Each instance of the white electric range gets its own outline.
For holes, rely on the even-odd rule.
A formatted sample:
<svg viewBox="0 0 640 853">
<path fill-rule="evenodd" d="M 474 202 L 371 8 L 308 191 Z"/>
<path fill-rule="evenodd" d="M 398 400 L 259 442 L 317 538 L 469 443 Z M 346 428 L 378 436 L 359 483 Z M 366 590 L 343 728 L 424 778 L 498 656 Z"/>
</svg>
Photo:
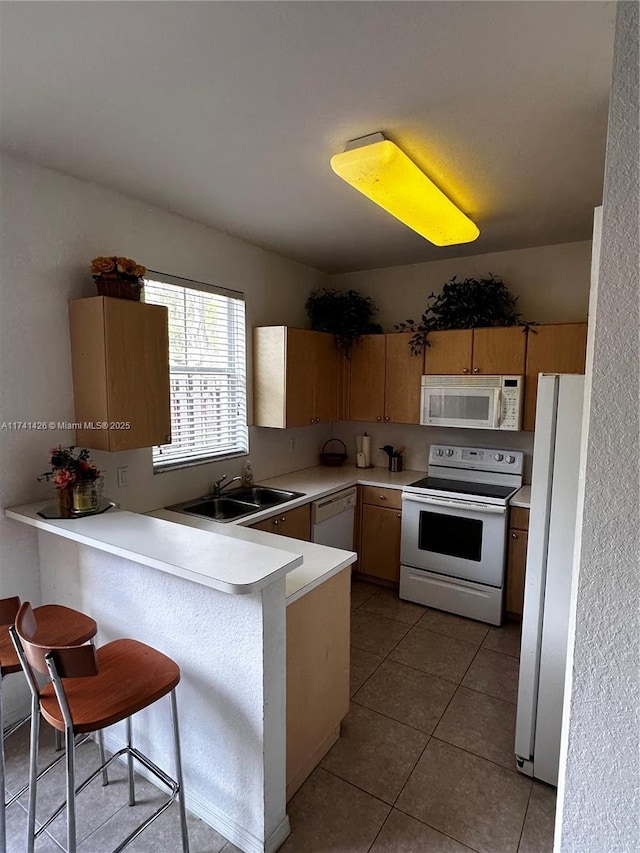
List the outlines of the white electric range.
<svg viewBox="0 0 640 853">
<path fill-rule="evenodd" d="M 502 621 L 506 547 L 508 501 L 522 485 L 524 454 L 518 451 L 434 445 L 430 447 L 428 476 L 403 488 L 401 566 L 399 595 L 404 599 L 496 625 Z"/>
</svg>

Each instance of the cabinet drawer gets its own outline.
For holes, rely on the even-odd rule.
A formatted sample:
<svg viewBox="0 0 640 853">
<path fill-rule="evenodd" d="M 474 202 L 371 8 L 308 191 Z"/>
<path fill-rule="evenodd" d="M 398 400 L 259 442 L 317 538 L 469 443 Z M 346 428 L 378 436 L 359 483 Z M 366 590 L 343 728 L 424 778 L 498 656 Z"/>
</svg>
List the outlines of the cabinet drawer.
<svg viewBox="0 0 640 853">
<path fill-rule="evenodd" d="M 398 489 L 381 488 L 372 486 L 361 486 L 362 492 L 362 503 L 377 506 L 398 509 L 402 509 L 402 492 Z"/>
<path fill-rule="evenodd" d="M 510 509 L 510 527 L 522 530 L 528 530 L 529 526 L 529 518 L 530 510 L 523 507 L 516 507 L 512 506 Z"/>
</svg>

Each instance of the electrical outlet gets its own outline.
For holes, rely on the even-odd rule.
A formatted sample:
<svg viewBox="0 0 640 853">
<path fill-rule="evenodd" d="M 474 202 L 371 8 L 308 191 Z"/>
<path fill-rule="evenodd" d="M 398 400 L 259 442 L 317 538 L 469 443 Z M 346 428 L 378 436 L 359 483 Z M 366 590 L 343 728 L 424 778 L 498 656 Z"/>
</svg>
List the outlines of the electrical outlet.
<svg viewBox="0 0 640 853">
<path fill-rule="evenodd" d="M 128 466 L 116 467 L 117 484 L 119 488 L 128 487 Z"/>
<path fill-rule="evenodd" d="M 291 452 L 295 451 L 296 447 L 296 439 L 292 437 L 289 441 L 289 447 Z"/>
</svg>

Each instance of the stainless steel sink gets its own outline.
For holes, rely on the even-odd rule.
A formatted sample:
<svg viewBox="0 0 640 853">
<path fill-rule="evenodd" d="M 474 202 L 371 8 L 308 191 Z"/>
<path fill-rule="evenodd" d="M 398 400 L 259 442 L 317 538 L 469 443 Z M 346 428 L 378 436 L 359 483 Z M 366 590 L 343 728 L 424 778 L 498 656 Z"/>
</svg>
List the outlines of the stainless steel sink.
<svg viewBox="0 0 640 853">
<path fill-rule="evenodd" d="M 168 510 L 185 513 L 210 519 L 221 522 L 230 522 L 257 512 L 289 501 L 297 497 L 303 497 L 304 493 L 258 486 L 253 487 L 236 489 L 224 495 L 208 497 L 184 502 L 167 507 Z"/>
<path fill-rule="evenodd" d="M 228 493 L 227 497 L 234 500 L 245 501 L 257 504 L 262 509 L 278 505 L 286 502 L 298 497 L 304 496 L 304 493 L 261 486 L 256 486 L 248 488 L 240 488 Z"/>
</svg>

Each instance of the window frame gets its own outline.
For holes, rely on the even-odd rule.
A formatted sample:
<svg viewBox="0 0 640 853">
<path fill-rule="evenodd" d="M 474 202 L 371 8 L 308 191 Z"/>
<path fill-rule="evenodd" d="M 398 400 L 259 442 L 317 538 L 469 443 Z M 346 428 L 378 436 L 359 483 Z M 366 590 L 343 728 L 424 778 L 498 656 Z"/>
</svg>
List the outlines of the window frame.
<svg viewBox="0 0 640 853">
<path fill-rule="evenodd" d="M 229 345 L 237 337 L 238 329 L 229 312 L 228 317 L 227 352 L 231 350 L 236 354 L 242 351 L 242 364 L 227 372 L 231 376 L 239 376 L 242 372 L 243 384 L 240 403 L 243 407 L 245 449 L 238 448 L 225 453 L 209 454 L 186 459 L 176 459 L 163 463 L 159 460 L 154 447 L 152 454 L 153 474 L 161 474 L 170 471 L 204 465 L 224 460 L 249 456 L 249 450 L 247 347 L 246 301 L 244 293 L 230 288 L 180 277 L 155 270 L 148 269 L 144 278 L 145 284 L 154 282 L 202 292 L 208 294 L 225 297 L 242 303 L 242 330 L 244 338 L 242 349 Z M 187 375 L 191 373 L 208 374 L 219 374 L 224 371 L 214 367 L 195 368 L 187 365 L 175 368 L 169 363 L 170 380 L 180 374 Z M 173 404 L 173 383 L 170 381 L 171 406 Z M 143 299 L 146 303 L 146 294 L 143 286 Z M 156 305 L 163 303 L 149 302 Z"/>
</svg>

